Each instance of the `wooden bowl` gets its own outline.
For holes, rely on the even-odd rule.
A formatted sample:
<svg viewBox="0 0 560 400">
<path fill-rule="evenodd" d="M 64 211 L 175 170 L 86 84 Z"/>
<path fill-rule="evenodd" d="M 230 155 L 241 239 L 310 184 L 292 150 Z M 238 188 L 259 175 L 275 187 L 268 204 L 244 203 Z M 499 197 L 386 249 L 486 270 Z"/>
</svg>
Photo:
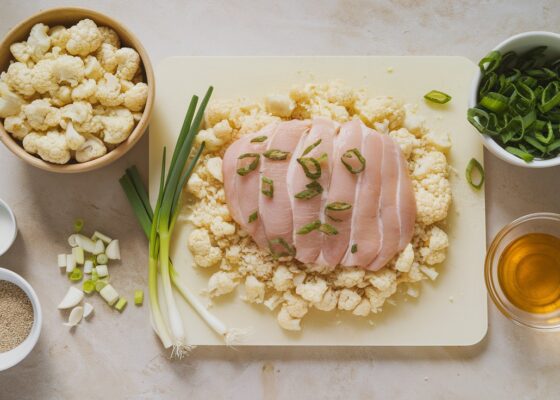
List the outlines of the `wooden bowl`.
<svg viewBox="0 0 560 400">
<path fill-rule="evenodd" d="M 83 19 L 89 18 L 99 26 L 108 26 L 117 32 L 123 45 L 134 49 L 139 53 L 148 87 L 148 98 L 141 119 L 136 125 L 129 137 L 115 148 L 102 157 L 83 163 L 72 163 L 60 165 L 47 162 L 36 156 L 26 152 L 19 141 L 15 140 L 4 128 L 0 121 L 0 140 L 15 154 L 27 163 L 44 170 L 60 173 L 76 173 L 89 171 L 100 168 L 109 164 L 122 156 L 134 146 L 146 131 L 152 111 L 155 95 L 155 83 L 152 65 L 146 51 L 136 36 L 129 31 L 124 25 L 107 16 L 96 11 L 80 8 L 65 7 L 45 10 L 36 14 L 17 25 L 9 32 L 0 44 L 0 71 L 6 71 L 13 57 L 10 51 L 10 44 L 26 40 L 32 27 L 38 23 L 43 23 L 51 27 L 57 25 L 71 26 Z"/>
</svg>

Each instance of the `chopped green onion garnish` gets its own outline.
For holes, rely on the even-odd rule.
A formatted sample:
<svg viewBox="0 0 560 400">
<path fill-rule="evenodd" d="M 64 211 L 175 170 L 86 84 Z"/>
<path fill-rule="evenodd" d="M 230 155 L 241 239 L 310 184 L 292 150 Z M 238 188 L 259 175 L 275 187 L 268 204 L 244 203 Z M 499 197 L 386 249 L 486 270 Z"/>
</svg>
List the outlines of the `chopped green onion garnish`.
<svg viewBox="0 0 560 400">
<path fill-rule="evenodd" d="M 69 279 L 74 282 L 80 281 L 82 279 L 83 275 L 82 271 L 78 268 L 74 268 L 68 275 Z"/>
<path fill-rule="evenodd" d="M 328 156 L 327 153 L 326 153 L 321 154 L 317 159 L 317 161 L 322 164 L 324 162 L 328 160 Z"/>
<path fill-rule="evenodd" d="M 492 112 L 496 113 L 500 113 L 507 109 L 508 105 L 508 98 L 500 93 L 490 92 L 485 95 L 480 101 L 480 105 Z"/>
<path fill-rule="evenodd" d="M 358 249 L 358 245 L 357 244 L 353 244 L 351 247 L 351 252 L 352 254 L 356 253 Z"/>
<path fill-rule="evenodd" d="M 256 211 L 254 212 L 250 215 L 248 219 L 248 223 L 251 223 L 257 220 L 258 218 L 258 212 Z"/>
<path fill-rule="evenodd" d="M 352 205 L 348 203 L 344 202 L 333 202 L 328 204 L 327 204 L 326 208 L 327 210 L 336 211 L 343 211 L 348 210 L 352 208 Z"/>
<path fill-rule="evenodd" d="M 127 300 L 125 298 L 121 297 L 120 297 L 117 302 L 115 306 L 115 309 L 120 312 L 122 313 L 125 308 L 127 304 Z"/>
<path fill-rule="evenodd" d="M 108 284 L 108 281 L 106 280 L 97 280 L 95 283 L 95 289 L 98 293 L 99 292 Z"/>
<path fill-rule="evenodd" d="M 85 280 L 82 285 L 83 292 L 87 294 L 90 294 L 94 292 L 95 290 L 96 285 L 94 281 L 90 279 L 89 280 Z"/>
<path fill-rule="evenodd" d="M 526 162 L 531 162 L 534 158 L 534 156 L 526 151 L 525 151 L 521 149 L 509 146 L 505 148 L 508 152 L 520 158 Z"/>
<path fill-rule="evenodd" d="M 298 193 L 294 195 L 295 198 L 300 199 L 310 199 L 322 193 L 323 192 L 323 188 L 322 187 L 317 181 L 314 181 L 306 185 L 307 189 Z"/>
<path fill-rule="evenodd" d="M 94 282 L 96 282 L 99 278 L 98 274 L 96 270 L 97 269 L 93 269 L 91 273 L 91 280 Z"/>
<path fill-rule="evenodd" d="M 490 73 L 498 68 L 502 59 L 501 53 L 497 51 L 492 51 L 482 59 L 478 64 L 482 73 Z"/>
<path fill-rule="evenodd" d="M 319 227 L 319 231 L 320 231 L 328 235 L 336 235 L 339 233 L 337 229 L 331 225 L 329 224 L 324 223 Z"/>
<path fill-rule="evenodd" d="M 290 154 L 290 152 L 283 151 L 276 149 L 270 149 L 263 153 L 263 156 L 267 158 L 268 159 L 277 161 L 282 160 L 286 160 L 287 158 Z"/>
<path fill-rule="evenodd" d="M 354 148 L 345 152 L 341 158 L 342 163 L 343 163 L 350 173 L 355 174 L 362 172 L 365 168 L 366 161 L 358 149 Z M 355 157 L 361 165 L 356 168 L 354 167 L 347 161 L 344 159 L 352 159 Z"/>
<path fill-rule="evenodd" d="M 96 260 L 97 264 L 107 264 L 109 260 L 106 254 L 102 253 L 102 254 L 97 255 Z"/>
<path fill-rule="evenodd" d="M 451 96 L 443 92 L 435 90 L 433 90 L 424 95 L 424 98 L 429 101 L 440 104 L 444 104 L 450 101 L 452 98 Z"/>
<path fill-rule="evenodd" d="M 302 157 L 297 159 L 297 161 L 302 167 L 307 177 L 311 179 L 319 179 L 321 176 L 321 167 L 320 163 L 316 159 L 309 157 Z"/>
<path fill-rule="evenodd" d="M 238 158 L 239 160 L 247 158 L 252 158 L 253 160 L 247 165 L 243 167 L 237 169 L 237 173 L 242 176 L 246 175 L 257 168 L 259 164 L 260 159 L 260 155 L 257 153 L 247 153 L 240 155 Z"/>
<path fill-rule="evenodd" d="M 308 154 L 309 153 L 322 142 L 322 139 L 317 140 L 317 141 L 310 145 L 303 151 L 302 156 L 302 157 Z"/>
<path fill-rule="evenodd" d="M 274 258 L 284 257 L 291 256 L 295 255 L 295 251 L 294 247 L 287 243 L 285 239 L 281 238 L 277 238 L 269 241 L 269 248 Z M 280 245 L 281 250 L 276 249 Z"/>
<path fill-rule="evenodd" d="M 143 290 L 135 290 L 134 293 L 134 304 L 138 306 L 141 306 L 143 303 L 144 298 L 144 294 Z"/>
<path fill-rule="evenodd" d="M 301 227 L 296 233 L 299 235 L 307 234 L 315 230 L 319 229 L 321 225 L 321 221 L 319 220 L 315 220 L 317 221 L 312 222 Z"/>
<path fill-rule="evenodd" d="M 262 186 L 261 187 L 261 193 L 268 197 L 273 198 L 274 194 L 274 183 L 272 179 L 263 176 L 261 179 Z"/>
<path fill-rule="evenodd" d="M 481 164 L 473 157 L 469 162 L 466 168 L 466 178 L 468 182 L 471 186 L 477 190 L 481 188 L 484 182 L 485 177 L 484 170 Z M 473 173 L 475 170 L 479 176 L 478 182 L 474 182 L 473 178 Z"/>
<path fill-rule="evenodd" d="M 249 142 L 253 143 L 258 143 L 266 141 L 268 137 L 263 135 L 264 136 L 258 136 L 254 138 Z"/>
<path fill-rule="evenodd" d="M 76 233 L 80 233 L 82 230 L 84 226 L 84 220 L 82 219 L 76 219 L 74 222 L 74 232 Z"/>
</svg>

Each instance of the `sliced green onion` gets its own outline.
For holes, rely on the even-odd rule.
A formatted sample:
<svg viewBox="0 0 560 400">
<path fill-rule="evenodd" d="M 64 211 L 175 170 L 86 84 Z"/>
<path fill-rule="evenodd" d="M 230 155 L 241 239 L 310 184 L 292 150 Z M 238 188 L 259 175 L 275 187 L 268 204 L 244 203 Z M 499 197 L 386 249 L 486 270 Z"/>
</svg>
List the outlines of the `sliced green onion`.
<svg viewBox="0 0 560 400">
<path fill-rule="evenodd" d="M 102 253 L 102 254 L 97 255 L 96 260 L 97 264 L 107 264 L 109 260 L 109 259 L 106 254 Z"/>
<path fill-rule="evenodd" d="M 294 195 L 295 198 L 300 199 L 310 199 L 322 193 L 323 191 L 323 187 L 316 181 L 314 181 L 306 185 L 306 189 Z"/>
<path fill-rule="evenodd" d="M 319 229 L 321 225 L 321 220 L 317 220 L 315 221 L 307 224 L 303 226 L 296 232 L 298 235 L 302 235 L 307 234 L 315 230 Z"/>
<path fill-rule="evenodd" d="M 310 145 L 303 151 L 302 156 L 302 157 L 308 154 L 309 153 L 322 142 L 322 139 L 317 140 L 317 141 Z"/>
<path fill-rule="evenodd" d="M 264 136 L 258 136 L 254 138 L 249 142 L 253 143 L 260 143 L 265 141 L 269 138 L 268 137 L 263 135 Z"/>
<path fill-rule="evenodd" d="M 431 91 L 424 95 L 424 98 L 429 101 L 440 104 L 444 104 L 450 101 L 452 98 L 451 96 L 443 92 L 435 90 L 431 90 Z"/>
<path fill-rule="evenodd" d="M 339 233 L 337 229 L 331 225 L 326 223 L 324 223 L 319 227 L 319 231 L 324 233 L 328 235 L 336 235 Z"/>
<path fill-rule="evenodd" d="M 83 277 L 83 275 L 82 271 L 78 268 L 74 268 L 68 275 L 69 279 L 74 282 L 80 281 Z"/>
<path fill-rule="evenodd" d="M 287 159 L 290 154 L 290 152 L 283 151 L 276 149 L 271 149 L 264 152 L 262 155 L 268 159 L 276 161 L 285 160 Z"/>
<path fill-rule="evenodd" d="M 354 148 L 345 152 L 341 158 L 342 162 L 350 173 L 355 174 L 362 172 L 365 168 L 366 161 L 358 149 Z M 361 165 L 357 168 L 355 168 L 347 161 L 344 159 L 351 159 L 355 157 Z"/>
<path fill-rule="evenodd" d="M 254 212 L 250 215 L 248 219 L 248 223 L 251 223 L 257 220 L 258 218 L 258 212 L 256 211 Z"/>
<path fill-rule="evenodd" d="M 295 251 L 294 247 L 287 243 L 285 239 L 281 238 L 277 238 L 269 241 L 269 248 L 274 258 L 277 258 L 295 255 Z M 274 246 L 279 246 L 283 249 L 281 251 L 277 251 Z"/>
<path fill-rule="evenodd" d="M 500 113 L 507 109 L 508 105 L 508 98 L 498 93 L 492 92 L 488 92 L 480 101 L 480 105 L 489 110 L 496 113 Z"/>
<path fill-rule="evenodd" d="M 263 176 L 261 179 L 262 186 L 261 189 L 261 193 L 268 197 L 273 198 L 274 194 L 274 183 L 272 179 Z"/>
<path fill-rule="evenodd" d="M 505 148 L 505 150 L 523 160 L 528 163 L 529 162 L 531 162 L 534 158 L 534 156 L 526 151 L 525 151 L 521 149 L 509 146 Z"/>
<path fill-rule="evenodd" d="M 93 293 L 95 290 L 96 285 L 94 281 L 90 279 L 89 280 L 85 280 L 82 285 L 82 289 L 84 293 L 89 294 Z"/>
<path fill-rule="evenodd" d="M 467 165 L 466 170 L 466 178 L 468 183 L 474 188 L 478 190 L 481 188 L 484 182 L 485 178 L 484 170 L 481 164 L 474 158 L 472 158 Z M 479 179 L 478 182 L 474 182 L 473 177 L 473 172 L 477 171 L 479 175 Z"/>
<path fill-rule="evenodd" d="M 120 297 L 115 305 L 115 309 L 121 313 L 122 313 L 124 309 L 125 309 L 127 304 L 127 300 L 125 298 L 121 297 Z"/>
<path fill-rule="evenodd" d="M 353 254 L 357 252 L 358 250 L 358 246 L 357 244 L 353 244 L 351 247 L 351 253 Z"/>
<path fill-rule="evenodd" d="M 85 263 L 84 250 L 80 247 L 76 247 L 72 248 L 72 254 L 76 263 L 81 265 Z"/>
<path fill-rule="evenodd" d="M 108 281 L 106 280 L 97 280 L 95 283 L 95 290 L 98 292 L 100 292 L 104 287 L 108 285 Z"/>
<path fill-rule="evenodd" d="M 74 223 L 73 228 L 75 233 L 80 233 L 82 230 L 84 226 L 84 220 L 79 218 L 74 221 Z"/>
<path fill-rule="evenodd" d="M 543 91 L 541 97 L 541 103 L 539 106 L 539 110 L 543 113 L 547 113 L 555 107 L 560 104 L 560 82 L 555 81 L 549 83 Z"/>
<path fill-rule="evenodd" d="M 348 203 L 344 202 L 334 202 L 327 204 L 326 209 L 332 211 L 343 211 L 348 210 L 352 208 L 352 205 Z"/>
<path fill-rule="evenodd" d="M 248 174 L 257 168 L 259 164 L 260 159 L 260 155 L 257 153 L 246 153 L 239 156 L 238 159 L 252 158 L 253 159 L 249 164 L 244 167 L 239 168 L 237 169 L 237 173 L 242 176 L 244 176 Z"/>
<path fill-rule="evenodd" d="M 546 146 L 541 143 L 535 138 L 528 136 L 527 135 L 524 139 L 526 143 L 527 143 L 539 151 L 543 154 L 547 152 L 547 150 Z"/>
<path fill-rule="evenodd" d="M 327 153 L 326 153 L 321 154 L 317 159 L 317 161 L 321 164 L 326 161 L 328 161 L 328 157 Z"/>
<path fill-rule="evenodd" d="M 94 282 L 98 281 L 99 277 L 97 272 L 96 269 L 93 269 L 91 273 L 91 280 Z"/>
<path fill-rule="evenodd" d="M 339 222 L 343 221 L 343 219 L 337 218 L 334 217 L 328 214 L 325 214 L 327 218 L 335 222 Z"/>
<path fill-rule="evenodd" d="M 302 157 L 297 159 L 297 162 L 301 165 L 304 170 L 306 176 L 311 179 L 319 179 L 321 176 L 321 166 L 319 162 L 315 158 L 307 157 Z"/>
<path fill-rule="evenodd" d="M 134 303 L 135 305 L 140 306 L 143 304 L 144 296 L 144 291 L 142 290 L 135 290 L 134 293 Z"/>
</svg>

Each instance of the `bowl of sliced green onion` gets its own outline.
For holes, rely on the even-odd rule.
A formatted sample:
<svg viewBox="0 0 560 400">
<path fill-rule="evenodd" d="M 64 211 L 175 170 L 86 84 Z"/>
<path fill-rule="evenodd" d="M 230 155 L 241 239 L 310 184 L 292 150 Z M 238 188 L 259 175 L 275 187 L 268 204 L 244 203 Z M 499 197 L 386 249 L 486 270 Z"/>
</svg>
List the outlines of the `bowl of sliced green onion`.
<svg viewBox="0 0 560 400">
<path fill-rule="evenodd" d="M 467 117 L 469 122 L 480 132 L 486 148 L 497 157 L 511 164 L 524 167 L 541 168 L 560 165 L 560 34 L 539 31 L 522 33 L 511 37 L 498 45 L 479 62 L 479 69 L 473 81 L 469 102 Z"/>
</svg>

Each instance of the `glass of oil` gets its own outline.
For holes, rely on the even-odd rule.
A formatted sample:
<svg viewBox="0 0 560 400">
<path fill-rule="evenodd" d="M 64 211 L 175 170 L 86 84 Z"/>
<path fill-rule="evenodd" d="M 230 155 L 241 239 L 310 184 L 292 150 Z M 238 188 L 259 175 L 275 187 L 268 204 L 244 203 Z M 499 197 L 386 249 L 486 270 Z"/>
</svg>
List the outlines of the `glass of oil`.
<svg viewBox="0 0 560 400">
<path fill-rule="evenodd" d="M 534 213 L 522 217 L 505 226 L 495 237 L 487 253 L 485 267 L 486 284 L 491 298 L 500 311 L 515 323 L 536 329 L 555 331 L 560 330 L 560 215 L 552 213 Z"/>
</svg>

